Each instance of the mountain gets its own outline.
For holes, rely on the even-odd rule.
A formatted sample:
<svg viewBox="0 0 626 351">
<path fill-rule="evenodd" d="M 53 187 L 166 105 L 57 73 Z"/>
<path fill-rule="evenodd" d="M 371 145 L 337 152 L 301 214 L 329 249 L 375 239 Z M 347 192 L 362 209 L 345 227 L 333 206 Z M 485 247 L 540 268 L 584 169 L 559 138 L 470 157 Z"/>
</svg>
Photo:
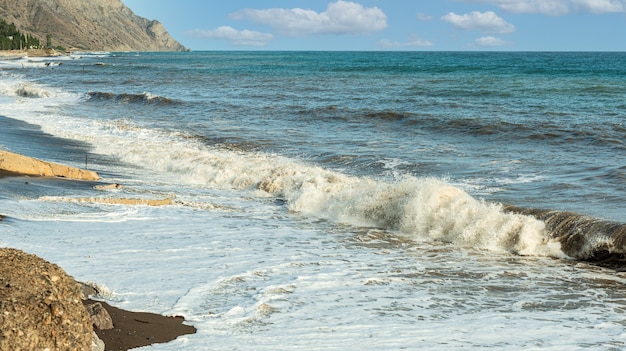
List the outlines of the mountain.
<svg viewBox="0 0 626 351">
<path fill-rule="evenodd" d="M 41 43 L 46 43 L 47 34 L 51 35 L 52 46 L 60 46 L 70 49 L 97 51 L 186 51 L 187 49 L 171 37 L 161 23 L 155 20 L 150 20 L 137 16 L 119 0 L 0 0 L 0 18 L 4 19 L 9 23 L 14 23 L 20 32 L 27 33 L 40 38 Z"/>
</svg>

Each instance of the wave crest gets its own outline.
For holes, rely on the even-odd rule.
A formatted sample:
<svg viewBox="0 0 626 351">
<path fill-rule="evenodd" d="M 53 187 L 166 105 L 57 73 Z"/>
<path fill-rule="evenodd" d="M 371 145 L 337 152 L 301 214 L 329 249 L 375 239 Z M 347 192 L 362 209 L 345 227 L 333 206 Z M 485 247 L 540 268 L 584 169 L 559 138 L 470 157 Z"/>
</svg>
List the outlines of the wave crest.
<svg viewBox="0 0 626 351">
<path fill-rule="evenodd" d="M 15 94 L 18 96 L 30 98 L 42 98 L 50 96 L 50 92 L 44 89 L 28 83 L 20 83 L 15 90 Z"/>
<path fill-rule="evenodd" d="M 176 104 L 176 101 L 169 98 L 151 94 L 146 92 L 140 94 L 136 94 L 126 93 L 118 94 L 107 92 L 88 92 L 87 95 L 90 101 L 114 101 L 120 103 L 134 103 L 145 104 L 168 105 Z"/>
<path fill-rule="evenodd" d="M 626 224 L 612 221 L 608 221 L 572 212 L 525 208 L 507 205 L 504 209 L 508 212 L 533 216 L 545 223 L 547 232 L 550 237 L 560 242 L 563 252 L 575 259 L 600 263 L 613 266 L 626 266 Z"/>
</svg>

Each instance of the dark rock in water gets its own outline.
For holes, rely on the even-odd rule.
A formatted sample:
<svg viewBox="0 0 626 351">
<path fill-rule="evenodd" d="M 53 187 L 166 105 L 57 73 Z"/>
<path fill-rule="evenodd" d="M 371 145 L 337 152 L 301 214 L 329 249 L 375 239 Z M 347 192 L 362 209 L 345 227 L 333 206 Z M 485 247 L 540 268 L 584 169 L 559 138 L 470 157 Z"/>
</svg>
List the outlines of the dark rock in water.
<svg viewBox="0 0 626 351">
<path fill-rule="evenodd" d="M 0 252 L 0 350 L 91 350 L 93 331 L 91 321 L 82 303 L 78 284 L 59 267 L 36 256 L 14 249 L 2 248 Z"/>
</svg>

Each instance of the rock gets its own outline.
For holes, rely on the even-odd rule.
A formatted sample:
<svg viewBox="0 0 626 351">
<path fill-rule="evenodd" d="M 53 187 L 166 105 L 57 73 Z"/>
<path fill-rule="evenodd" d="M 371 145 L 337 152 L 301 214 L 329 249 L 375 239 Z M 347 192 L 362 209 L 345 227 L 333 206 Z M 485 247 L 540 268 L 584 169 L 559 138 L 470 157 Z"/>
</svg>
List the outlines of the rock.
<svg viewBox="0 0 626 351">
<path fill-rule="evenodd" d="M 0 350 L 57 350 L 78 351 L 91 350 L 93 329 L 91 319 L 83 305 L 79 286 L 74 279 L 66 274 L 61 268 L 38 257 L 16 249 L 2 248 L 0 252 Z"/>
<path fill-rule="evenodd" d="M 92 346 L 91 350 L 94 351 L 105 351 L 105 344 L 98 336 L 94 331 L 92 335 Z"/>
<path fill-rule="evenodd" d="M 94 327 L 100 330 L 104 330 L 113 329 L 113 322 L 111 317 L 107 311 L 102 305 L 101 303 L 97 302 L 92 304 L 86 305 L 86 308 L 90 316 Z"/>
</svg>

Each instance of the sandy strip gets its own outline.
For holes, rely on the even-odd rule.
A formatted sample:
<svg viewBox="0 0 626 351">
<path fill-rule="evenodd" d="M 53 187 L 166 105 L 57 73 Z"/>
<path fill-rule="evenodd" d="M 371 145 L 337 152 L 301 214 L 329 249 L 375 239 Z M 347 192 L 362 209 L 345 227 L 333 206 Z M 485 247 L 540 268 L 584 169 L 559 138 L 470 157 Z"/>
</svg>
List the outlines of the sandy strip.
<svg viewBox="0 0 626 351">
<path fill-rule="evenodd" d="M 49 57 L 62 56 L 63 54 L 58 52 L 53 49 L 30 49 L 26 50 L 0 50 L 0 59 L 10 59 L 26 57 L 26 56 L 31 57 Z"/>
<path fill-rule="evenodd" d="M 88 203 L 119 205 L 134 205 L 157 206 L 165 206 L 174 204 L 174 202 L 171 198 L 159 199 L 130 198 L 99 197 L 87 197 L 79 198 L 69 197 L 45 196 L 38 199 L 45 201 Z"/>
<path fill-rule="evenodd" d="M 96 172 L 40 160 L 7 151 L 0 150 L 0 170 L 10 172 L 33 176 L 56 177 L 61 177 L 79 180 L 89 180 L 93 181 L 101 179 Z"/>
</svg>

